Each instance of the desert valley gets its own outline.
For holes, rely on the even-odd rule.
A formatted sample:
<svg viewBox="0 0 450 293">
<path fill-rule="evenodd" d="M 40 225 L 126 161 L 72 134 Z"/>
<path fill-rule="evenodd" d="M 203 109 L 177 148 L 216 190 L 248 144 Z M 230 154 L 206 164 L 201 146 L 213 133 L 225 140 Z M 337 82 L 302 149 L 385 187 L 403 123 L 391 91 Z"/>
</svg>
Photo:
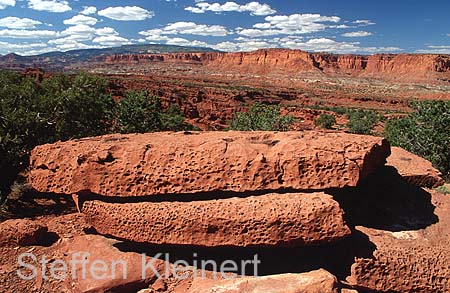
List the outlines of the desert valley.
<svg viewBox="0 0 450 293">
<path fill-rule="evenodd" d="M 174 133 L 108 135 L 39 146 L 31 152 L 30 165 L 23 174 L 29 187 L 19 198 L 10 197 L 1 227 L 2 287 L 8 291 L 25 292 L 198 292 L 411 292 L 445 292 L 450 290 L 448 262 L 450 201 L 440 172 L 427 161 L 398 147 L 393 147 L 381 137 L 351 134 L 349 109 L 371 111 L 380 115 L 367 132 L 382 136 L 386 120 L 404 117 L 411 113 L 410 101 L 450 100 L 450 55 L 340 55 L 311 53 L 295 50 L 266 49 L 245 53 L 196 52 L 108 55 L 63 65 L 66 72 L 86 71 L 106 79 L 108 91 L 117 103 L 126 98 L 128 90 L 145 91 L 160 98 L 164 109 L 176 104 L 187 122 L 199 130 Z M 281 115 L 294 118 L 288 132 L 224 132 L 237 112 L 247 112 L 254 103 L 279 107 Z M 128 277 L 122 278 L 108 271 L 107 278 L 81 277 L 82 267 L 104 259 L 125 261 Z M 22 65 L 12 56 L 2 58 L 6 68 L 40 65 L 43 69 L 20 70 L 22 75 L 40 83 L 58 74 L 53 66 L 38 59 Z M 197 265 L 203 260 L 244 262 L 257 256 L 261 266 L 239 268 L 215 279 L 218 267 Z M 73 263 L 68 272 L 51 275 L 52 262 L 69 263 L 77 249 L 89 253 L 85 262 Z M 19 278 L 17 272 L 23 273 L 15 259 L 29 252 L 48 259 L 29 258 L 24 269 L 32 281 Z M 322 114 L 337 118 L 329 129 L 323 129 L 315 122 Z M 156 267 L 140 277 L 140 252 Z M 177 277 L 180 260 L 186 260 L 182 280 Z M 30 271 L 31 263 L 47 265 Z M 203 278 L 196 277 L 200 268 Z M 162 258 L 162 251 L 171 257 Z"/>
</svg>

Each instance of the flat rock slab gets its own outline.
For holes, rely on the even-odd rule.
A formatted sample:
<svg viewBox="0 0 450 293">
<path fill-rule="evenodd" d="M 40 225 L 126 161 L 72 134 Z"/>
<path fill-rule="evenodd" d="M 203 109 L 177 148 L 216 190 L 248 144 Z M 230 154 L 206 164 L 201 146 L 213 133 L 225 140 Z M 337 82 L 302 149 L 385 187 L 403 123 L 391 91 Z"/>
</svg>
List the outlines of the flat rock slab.
<svg viewBox="0 0 450 293">
<path fill-rule="evenodd" d="M 336 201 L 329 195 L 323 193 L 301 194 L 271 194 L 242 198 L 235 198 L 187 202 L 106 203 L 101 201 L 88 201 L 82 204 L 82 212 L 86 215 L 86 219 L 99 233 L 142 243 L 203 246 L 207 247 L 226 246 L 246 247 L 251 246 L 300 246 L 332 242 L 349 235 L 350 231 L 343 219 L 343 212 Z"/>
<path fill-rule="evenodd" d="M 65 239 L 53 247 L 54 255 L 54 259 L 63 260 L 68 266 L 68 274 L 64 275 L 64 286 L 67 292 L 135 292 L 140 288 L 155 281 L 159 277 L 156 272 L 162 276 L 164 273 L 166 265 L 170 265 L 159 259 L 154 259 L 138 253 L 130 252 L 123 252 L 114 246 L 120 242 L 114 239 L 110 239 L 97 235 L 84 235 L 69 239 Z M 149 263 L 150 261 L 153 265 L 154 271 L 143 266 L 142 263 Z M 84 259 L 84 263 L 80 261 Z"/>
<path fill-rule="evenodd" d="M 440 171 L 433 167 L 430 161 L 428 161 L 399 147 L 391 147 L 391 155 L 387 159 L 387 165 L 395 167 L 398 171 L 401 176 L 410 183 L 417 186 L 423 187 L 434 188 L 440 186 L 444 184 Z"/>
<path fill-rule="evenodd" d="M 335 293 L 339 292 L 338 285 L 336 277 L 322 269 L 309 272 L 297 274 L 284 274 L 259 277 L 246 277 L 227 280 L 214 280 L 203 278 L 197 278 L 193 279 L 191 286 L 186 292 L 191 293 L 215 293 L 219 292 L 224 293 L 264 293 L 268 292 L 275 293 L 296 293 L 300 292 L 317 293 Z"/>
<path fill-rule="evenodd" d="M 385 162 L 390 153 L 389 143 L 383 138 L 342 133 L 309 131 L 305 132 L 231 132 L 158 133 L 123 135 L 109 135 L 38 146 L 32 151 L 30 166 L 29 182 L 38 192 L 52 192 L 62 194 L 70 194 L 84 192 L 107 196 L 136 196 L 166 194 L 187 194 L 217 191 L 246 192 L 250 191 L 290 189 L 297 190 L 319 190 L 356 185 L 360 179 L 366 176 Z"/>
<path fill-rule="evenodd" d="M 8 220 L 0 223 L 0 246 L 3 247 L 29 246 L 34 245 L 39 245 L 45 243 L 45 239 L 48 235 L 48 228 L 31 220 L 21 219 L 16 219 L 12 220 Z"/>
<path fill-rule="evenodd" d="M 435 213 L 439 218 L 439 222 L 420 230 L 392 232 L 362 227 L 357 227 L 358 230 L 367 235 L 369 239 L 376 247 L 372 257 L 357 258 L 351 269 L 351 276 L 347 280 L 353 285 L 374 291 L 387 292 L 450 292 L 450 199 L 448 195 L 444 195 L 431 191 L 433 203 L 436 207 Z"/>
</svg>

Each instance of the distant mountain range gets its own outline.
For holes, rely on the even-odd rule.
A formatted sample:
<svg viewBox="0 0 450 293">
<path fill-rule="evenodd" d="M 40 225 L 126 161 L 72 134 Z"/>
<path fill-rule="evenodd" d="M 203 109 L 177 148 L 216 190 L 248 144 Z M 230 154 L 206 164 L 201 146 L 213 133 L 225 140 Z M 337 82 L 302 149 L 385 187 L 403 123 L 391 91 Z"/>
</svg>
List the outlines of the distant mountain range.
<svg viewBox="0 0 450 293">
<path fill-rule="evenodd" d="M 98 49 L 88 49 L 72 50 L 64 52 L 57 51 L 31 56 L 23 56 L 13 53 L 1 56 L 0 57 L 0 68 L 9 69 L 21 69 L 29 67 L 42 67 L 46 69 L 53 69 L 57 70 L 62 68 L 67 65 L 79 62 L 85 62 L 96 59 L 99 57 L 120 54 L 144 54 L 153 53 L 157 54 L 164 53 L 180 53 L 203 52 L 218 52 L 218 51 L 210 48 L 200 47 L 192 47 L 171 45 L 153 44 L 137 44 L 133 45 L 124 45 L 119 47 L 115 47 Z"/>
</svg>

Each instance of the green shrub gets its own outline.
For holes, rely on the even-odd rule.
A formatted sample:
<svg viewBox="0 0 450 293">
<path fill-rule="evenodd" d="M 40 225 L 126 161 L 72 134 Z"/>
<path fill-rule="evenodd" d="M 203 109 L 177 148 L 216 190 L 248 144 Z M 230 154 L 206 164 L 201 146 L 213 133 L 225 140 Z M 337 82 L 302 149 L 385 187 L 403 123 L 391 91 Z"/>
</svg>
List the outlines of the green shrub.
<svg viewBox="0 0 450 293">
<path fill-rule="evenodd" d="M 320 127 L 326 129 L 332 129 L 332 128 L 336 123 L 336 119 L 333 115 L 327 114 L 321 114 L 315 121 L 315 125 L 316 127 Z"/>
<path fill-rule="evenodd" d="M 294 121 L 294 118 L 291 116 L 284 116 L 280 114 L 280 108 L 277 106 L 266 105 L 259 103 L 254 103 L 247 112 L 239 112 L 235 113 L 231 122 L 230 121 L 229 129 L 233 130 L 244 131 L 255 131 L 259 130 L 264 131 L 287 131 Z"/>
<path fill-rule="evenodd" d="M 347 124 L 350 133 L 359 134 L 372 134 L 372 130 L 375 125 L 379 120 L 378 114 L 371 110 L 367 110 L 360 109 L 356 110 L 352 110 L 348 112 L 347 117 L 349 118 L 349 122 Z"/>
<path fill-rule="evenodd" d="M 59 74 L 44 80 L 39 84 L 32 79 L 13 72 L 0 71 L 0 172 L 2 176 L 0 182 L 0 202 L 5 199 L 5 195 L 9 193 L 11 185 L 19 172 L 27 166 L 29 152 L 37 145 L 63 140 L 107 134 L 115 130 L 122 132 L 141 132 L 167 130 L 191 130 L 192 126 L 184 122 L 184 118 L 179 108 L 174 106 L 164 112 L 159 98 L 151 97 L 144 93 L 131 92 L 117 105 L 108 92 L 108 85 L 106 80 L 86 73 L 81 73 L 74 76 Z"/>
<path fill-rule="evenodd" d="M 391 119 L 387 121 L 385 129 L 385 135 L 390 141 L 392 145 L 401 147 L 418 155 L 432 162 L 434 166 L 440 170 L 448 180 L 450 176 L 450 101 L 421 101 L 410 103 L 413 110 L 408 116 L 400 119 Z"/>
<path fill-rule="evenodd" d="M 131 91 L 126 93 L 125 97 L 119 102 L 116 108 L 117 120 L 117 126 L 120 133 L 139 133 L 161 131 L 172 131 L 191 130 L 192 126 L 184 122 L 184 118 L 179 108 L 173 105 L 166 111 L 164 111 L 159 97 L 151 96 L 146 92 L 141 92 Z"/>
<path fill-rule="evenodd" d="M 42 97 L 43 102 L 42 113 L 41 117 L 45 117 L 46 121 L 52 126 L 56 140 L 65 140 L 82 137 L 102 135 L 110 132 L 114 118 L 113 111 L 115 104 L 111 96 L 108 92 L 107 82 L 106 80 L 89 74 L 81 73 L 72 78 L 66 75 L 57 75 L 54 77 L 43 81 L 41 86 L 44 93 Z"/>
</svg>

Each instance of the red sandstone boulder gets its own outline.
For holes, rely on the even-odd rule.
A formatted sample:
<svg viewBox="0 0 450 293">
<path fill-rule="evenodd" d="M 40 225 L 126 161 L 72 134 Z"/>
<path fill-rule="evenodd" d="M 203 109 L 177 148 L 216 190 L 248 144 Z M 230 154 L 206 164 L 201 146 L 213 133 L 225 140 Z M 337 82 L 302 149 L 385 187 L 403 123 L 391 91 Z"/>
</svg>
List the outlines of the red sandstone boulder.
<svg viewBox="0 0 450 293">
<path fill-rule="evenodd" d="M 31 220 L 21 219 L 17 219 L 13 220 L 8 220 L 0 223 L 0 246 L 7 247 L 39 245 L 45 242 L 45 238 L 47 234 L 48 228 Z"/>
<path fill-rule="evenodd" d="M 93 193 L 104 196 L 135 196 L 165 194 L 190 194 L 202 192 L 223 191 L 241 192 L 288 189 L 295 190 L 319 190 L 349 186 L 354 186 L 363 178 L 383 164 L 390 151 L 388 142 L 382 138 L 341 133 L 307 132 L 205 132 L 183 133 L 159 133 L 120 135 L 108 135 L 39 146 L 32 151 L 29 178 L 31 186 L 41 192 L 53 192 L 62 194 L 85 193 Z"/>
<path fill-rule="evenodd" d="M 107 203 L 99 201 L 88 201 L 83 204 L 82 211 L 86 216 L 87 221 L 100 233 L 134 241 L 156 244 L 190 245 L 205 246 L 301 246 L 335 241 L 349 235 L 350 231 L 343 219 L 343 212 L 336 201 L 330 196 L 323 193 L 302 194 L 298 193 L 288 194 L 270 194 L 251 197 L 185 202 L 177 202 Z"/>
<path fill-rule="evenodd" d="M 183 292 L 194 293 L 212 293 L 216 292 L 227 293 L 264 293 L 268 292 L 275 293 L 298 293 L 302 292 L 313 293 L 335 293 L 339 292 L 336 277 L 322 269 L 300 274 L 289 274 L 273 275 L 261 277 L 246 277 L 227 280 L 214 280 L 203 278 L 195 278 L 188 290 Z"/>
<path fill-rule="evenodd" d="M 369 240 L 375 244 L 376 248 L 372 257 L 357 257 L 351 269 L 351 277 L 347 278 L 351 284 L 363 288 L 383 292 L 450 292 L 450 197 L 436 192 L 432 192 L 432 203 L 436 206 L 435 213 L 439 219 L 437 223 L 420 230 L 402 231 L 394 232 L 362 227 L 357 227 L 357 229 L 368 236 Z"/>
<path fill-rule="evenodd" d="M 53 257 L 54 259 L 63 260 L 68 266 L 68 273 L 65 277 L 66 290 L 70 292 L 134 292 L 156 280 L 158 276 L 151 269 L 145 270 L 143 279 L 142 271 L 143 255 L 131 252 L 123 252 L 114 246 L 119 243 L 119 241 L 95 235 L 86 235 L 76 237 L 72 239 L 65 239 L 51 250 L 55 251 Z M 144 256 L 144 264 L 152 263 L 154 269 L 163 277 L 166 263 L 162 260 L 152 260 L 151 258 Z M 80 261 L 86 259 L 85 265 Z M 107 267 L 102 267 L 104 263 Z M 72 273 L 72 266 L 74 269 Z"/>
<path fill-rule="evenodd" d="M 442 175 L 438 170 L 434 168 L 430 162 L 401 148 L 397 147 L 391 147 L 391 155 L 387 159 L 387 165 L 395 167 L 398 171 L 400 175 L 404 178 L 410 183 L 417 186 L 423 187 L 434 188 L 444 184 L 443 180 L 440 176 Z"/>
</svg>

